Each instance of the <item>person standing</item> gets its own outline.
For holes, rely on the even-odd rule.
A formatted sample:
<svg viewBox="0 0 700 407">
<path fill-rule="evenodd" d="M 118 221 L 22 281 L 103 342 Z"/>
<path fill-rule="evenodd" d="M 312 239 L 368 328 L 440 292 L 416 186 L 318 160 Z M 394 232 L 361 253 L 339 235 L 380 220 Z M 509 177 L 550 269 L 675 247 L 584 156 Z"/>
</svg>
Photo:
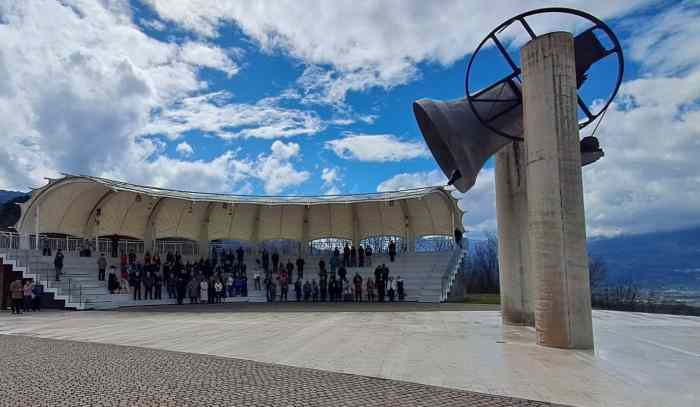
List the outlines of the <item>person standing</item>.
<svg viewBox="0 0 700 407">
<path fill-rule="evenodd" d="M 40 311 L 41 309 L 41 298 L 43 294 L 43 285 L 39 284 L 35 284 L 33 285 L 32 300 L 32 310 L 35 311 Z"/>
<path fill-rule="evenodd" d="M 133 288 L 133 300 L 141 300 L 141 278 L 140 274 L 137 269 L 136 265 L 132 264 L 130 273 L 129 271 L 130 284 Z"/>
<path fill-rule="evenodd" d="M 271 258 L 272 258 L 273 273 L 277 273 L 278 272 L 279 262 L 279 255 L 276 249 L 273 253 Z"/>
<path fill-rule="evenodd" d="M 61 249 L 58 249 L 55 256 L 54 261 L 55 275 L 55 279 L 56 281 L 60 281 L 60 277 L 62 274 L 64 256 Z"/>
<path fill-rule="evenodd" d="M 364 267 L 365 263 L 365 250 L 361 244 L 358 249 L 358 267 Z"/>
<path fill-rule="evenodd" d="M 390 302 L 394 302 L 395 298 L 396 288 L 396 284 L 393 278 L 394 277 L 389 277 L 388 282 L 388 294 Z"/>
<path fill-rule="evenodd" d="M 370 276 L 366 281 L 366 285 L 367 297 L 368 302 L 374 302 L 374 282 Z"/>
<path fill-rule="evenodd" d="M 396 288 L 398 296 L 399 301 L 403 301 L 405 299 L 404 282 L 399 275 L 398 277 L 397 275 L 396 282 Z"/>
<path fill-rule="evenodd" d="M 144 300 L 154 299 L 153 296 L 153 288 L 154 280 L 153 276 L 151 272 L 145 272 L 145 277 L 143 278 L 144 292 Z"/>
<path fill-rule="evenodd" d="M 288 279 L 291 280 L 293 279 L 294 266 L 290 259 L 288 259 L 288 261 L 286 265 L 286 268 Z"/>
<path fill-rule="evenodd" d="M 396 250 L 396 245 L 394 241 L 392 239 L 389 244 L 389 251 L 390 261 L 393 262 L 394 262 L 397 253 Z"/>
<path fill-rule="evenodd" d="M 21 278 L 16 278 L 10 285 L 9 289 L 11 294 L 12 304 L 12 314 L 16 314 L 18 315 L 22 313 L 22 306 L 24 295 L 24 290 Z"/>
<path fill-rule="evenodd" d="M 370 267 L 372 266 L 372 254 L 373 254 L 371 246 L 367 245 L 365 249 L 365 255 L 367 266 Z"/>
<path fill-rule="evenodd" d="M 463 233 L 460 228 L 456 228 L 454 232 L 454 240 L 456 244 L 459 248 L 462 248 Z"/>
<path fill-rule="evenodd" d="M 116 274 L 116 270 L 114 266 L 111 266 L 109 275 L 108 276 L 108 281 L 107 286 L 110 293 L 111 294 L 113 294 L 119 289 L 120 285 L 118 281 L 118 278 Z"/>
<path fill-rule="evenodd" d="M 262 265 L 264 273 L 267 274 L 269 273 L 269 269 L 270 257 L 268 251 L 264 248 L 263 247 L 262 256 Z"/>
<path fill-rule="evenodd" d="M 305 302 L 309 302 L 311 298 L 312 290 L 312 288 L 310 282 L 307 280 L 304 284 L 303 288 L 304 296 L 304 300 Z"/>
<path fill-rule="evenodd" d="M 162 289 L 163 279 L 159 270 L 154 273 L 153 283 L 154 285 L 154 299 L 158 300 L 162 299 Z"/>
<path fill-rule="evenodd" d="M 200 294 L 200 289 L 198 279 L 194 277 L 189 280 L 187 284 L 187 294 L 190 300 L 190 304 L 197 304 Z"/>
<path fill-rule="evenodd" d="M 315 279 L 313 280 L 312 281 L 312 302 L 316 303 L 319 299 L 319 287 Z"/>
<path fill-rule="evenodd" d="M 236 255 L 237 261 L 239 264 L 243 264 L 244 260 L 244 251 L 242 247 L 240 246 L 239 246 L 236 251 Z"/>
<path fill-rule="evenodd" d="M 356 273 L 353 279 L 354 287 L 354 298 L 355 302 L 361 302 L 362 300 L 362 278 L 359 273 L 356 272 Z"/>
<path fill-rule="evenodd" d="M 105 275 L 107 266 L 107 262 L 103 252 L 102 254 L 101 252 L 100 256 L 97 261 L 98 269 L 98 280 L 100 281 L 104 281 L 105 279 Z"/>
<path fill-rule="evenodd" d="M 305 262 L 303 258 L 301 256 L 296 260 L 297 274 L 298 279 L 303 279 L 303 275 Z"/>
<path fill-rule="evenodd" d="M 301 300 L 302 292 L 302 283 L 300 279 L 297 279 L 294 285 L 296 300 L 298 302 L 302 301 Z"/>
<path fill-rule="evenodd" d="M 215 303 L 219 304 L 222 303 L 223 291 L 223 285 L 219 279 L 216 279 L 216 280 L 214 284 L 215 296 Z"/>
<path fill-rule="evenodd" d="M 346 243 L 343 250 L 343 266 L 348 267 L 351 265 L 349 263 L 350 259 L 350 249 L 348 244 Z"/>
<path fill-rule="evenodd" d="M 28 312 L 31 308 L 32 303 L 33 289 L 34 287 L 33 280 L 27 279 L 23 286 L 23 306 L 24 312 Z"/>
<path fill-rule="evenodd" d="M 343 285 L 349 281 L 346 279 L 347 273 L 346 267 L 342 266 L 341 266 L 338 271 L 339 281 L 338 279 L 339 289 L 342 295 L 343 288 Z"/>
<path fill-rule="evenodd" d="M 350 267 L 357 267 L 358 262 L 356 261 L 358 260 L 357 255 L 358 254 L 357 251 L 356 247 L 353 245 L 352 244 L 350 251 Z"/>
<path fill-rule="evenodd" d="M 327 280 L 324 275 L 324 277 L 320 279 L 319 285 L 320 291 L 320 300 L 325 303 L 327 296 Z"/>
<path fill-rule="evenodd" d="M 389 278 L 389 268 L 384 264 L 382 264 L 382 270 L 381 268 L 382 276 L 382 282 L 383 280 L 385 286 L 385 290 L 388 290 Z"/>
<path fill-rule="evenodd" d="M 202 278 L 199 284 L 200 290 L 200 301 L 201 303 L 205 303 L 209 301 L 209 285 L 206 279 L 207 278 Z"/>
</svg>

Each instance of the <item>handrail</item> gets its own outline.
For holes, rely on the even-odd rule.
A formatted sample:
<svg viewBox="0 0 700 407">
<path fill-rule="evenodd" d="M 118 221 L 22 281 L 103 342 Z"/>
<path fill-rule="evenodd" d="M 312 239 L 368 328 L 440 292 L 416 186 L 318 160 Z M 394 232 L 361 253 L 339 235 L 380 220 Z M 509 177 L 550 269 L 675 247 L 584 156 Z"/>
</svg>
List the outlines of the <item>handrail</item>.
<svg viewBox="0 0 700 407">
<path fill-rule="evenodd" d="M 451 290 L 454 280 L 466 253 L 464 249 L 458 246 L 454 251 L 442 276 L 441 281 L 441 296 L 440 301 L 443 302 L 447 301 L 448 296 Z"/>
</svg>

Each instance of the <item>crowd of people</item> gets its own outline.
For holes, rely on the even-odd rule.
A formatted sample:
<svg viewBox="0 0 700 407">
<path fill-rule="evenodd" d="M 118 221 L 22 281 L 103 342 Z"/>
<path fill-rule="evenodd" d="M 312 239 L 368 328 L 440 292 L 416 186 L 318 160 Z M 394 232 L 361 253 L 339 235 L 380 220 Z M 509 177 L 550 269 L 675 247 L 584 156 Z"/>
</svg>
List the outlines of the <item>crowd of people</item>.
<svg viewBox="0 0 700 407">
<path fill-rule="evenodd" d="M 163 290 L 169 299 L 176 299 L 180 305 L 187 300 L 191 303 L 221 303 L 225 297 L 248 296 L 248 270 L 244 260 L 245 250 L 240 246 L 235 250 L 213 250 L 210 258 L 192 262 L 183 260 L 179 253 L 168 253 L 163 262 L 158 254 L 152 255 L 147 251 L 141 259 L 133 251 L 121 254 L 118 268 L 114 265 L 110 266 L 103 252 L 97 259 L 98 280 L 105 281 L 109 292 L 133 295 L 133 300 L 158 300 L 163 298 Z M 289 259 L 284 263 L 275 249 L 271 252 L 264 247 L 255 261 L 257 267 L 253 278 L 254 290 L 265 290 L 268 301 L 288 301 L 290 286 L 293 290 L 296 301 L 322 302 L 361 301 L 377 302 L 401 300 L 405 299 L 404 281 L 398 276 L 394 278 L 386 264 L 377 265 L 373 275 L 364 277 L 357 272 L 350 277 L 347 269 L 358 267 L 372 267 L 372 247 L 354 246 L 347 244 L 341 250 L 336 246 L 327 260 L 321 259 L 318 264 L 318 278 L 304 278 L 305 261 L 301 256 L 293 262 Z M 56 281 L 60 280 L 63 268 L 64 255 L 59 248 L 54 257 Z M 393 241 L 388 244 L 390 263 L 396 259 L 396 246 Z"/>
<path fill-rule="evenodd" d="M 348 275 L 348 268 L 361 267 L 368 267 L 372 265 L 372 252 L 371 247 L 364 248 L 361 246 L 357 249 L 347 244 L 343 247 L 342 256 L 339 248 L 335 247 L 327 263 L 323 258 L 318 262 L 318 281 L 314 278 L 304 280 L 304 269 L 305 261 L 301 257 L 296 260 L 296 282 L 294 278 L 295 264 L 288 260 L 286 264 L 280 264 L 279 256 L 275 251 L 271 254 L 264 248 L 261 254 L 261 263 L 265 276 L 264 281 L 267 301 L 288 301 L 290 286 L 293 286 L 296 301 L 325 302 L 362 302 L 364 297 L 369 302 L 395 301 L 397 298 L 400 302 L 405 299 L 405 289 L 404 282 L 400 276 L 394 277 L 390 275 L 390 271 L 386 264 L 378 265 L 374 271 L 374 279 L 370 276 L 364 278 L 356 271 L 353 277 Z M 396 247 L 393 241 L 389 244 L 389 254 L 391 263 L 396 259 Z"/>
<path fill-rule="evenodd" d="M 119 270 L 113 265 L 107 274 L 107 260 L 102 253 L 97 260 L 98 272 L 98 279 L 102 281 L 107 280 L 107 287 L 110 293 L 130 293 L 134 300 L 162 300 L 164 290 L 168 299 L 176 299 L 181 305 L 188 299 L 190 303 L 221 303 L 224 297 L 248 296 L 248 280 L 247 267 L 244 261 L 244 250 L 239 247 L 234 253 L 231 249 L 209 259 L 201 259 L 195 262 L 184 261 L 180 254 L 167 253 L 164 261 L 156 254 L 152 256 L 148 251 L 140 260 L 133 251 L 128 254 L 122 253 L 119 263 Z M 261 289 L 260 277 L 257 273 L 254 278 L 257 289 Z"/>
</svg>

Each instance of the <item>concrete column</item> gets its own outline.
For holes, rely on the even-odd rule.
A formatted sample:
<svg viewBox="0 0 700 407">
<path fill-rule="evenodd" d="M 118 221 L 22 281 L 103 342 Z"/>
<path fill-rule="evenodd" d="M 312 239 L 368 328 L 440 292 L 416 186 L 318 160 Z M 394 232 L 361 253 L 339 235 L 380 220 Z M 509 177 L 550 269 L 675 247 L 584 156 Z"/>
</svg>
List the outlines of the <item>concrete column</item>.
<svg viewBox="0 0 700 407">
<path fill-rule="evenodd" d="M 521 62 L 523 73 L 524 132 L 526 152 L 530 269 L 536 273 L 537 292 L 535 310 L 535 325 L 538 344 L 562 348 L 593 349 L 593 339 L 582 183 L 581 160 L 578 135 L 575 61 L 573 36 L 568 32 L 555 32 L 533 39 L 521 49 Z"/>
<path fill-rule="evenodd" d="M 352 220 L 352 245 L 356 248 L 358 248 L 360 243 L 360 229 L 359 218 L 357 213 L 357 209 L 355 204 L 351 204 Z M 382 205 L 381 201 L 378 205 Z"/>
<path fill-rule="evenodd" d="M 40 250 L 40 241 L 39 237 L 40 233 L 40 211 L 41 205 L 37 203 L 35 211 L 35 250 Z"/>
<path fill-rule="evenodd" d="M 496 154 L 495 165 L 496 198 L 498 233 L 498 253 L 501 305 L 502 320 L 506 324 L 534 326 L 534 277 L 529 268 L 528 251 L 528 225 L 525 154 L 525 147 L 523 143 L 514 142 L 504 147 Z"/>
<path fill-rule="evenodd" d="M 209 203 L 207 205 L 200 229 L 199 237 L 198 241 L 199 257 L 205 259 L 209 258 L 209 228 L 211 212 L 215 205 L 214 203 Z"/>
<path fill-rule="evenodd" d="M 310 240 L 310 227 L 309 222 L 310 212 L 310 208 L 309 204 L 304 206 L 303 216 L 302 235 L 301 244 L 301 248 L 300 252 L 301 256 L 305 256 L 310 253 L 308 245 Z"/>
</svg>

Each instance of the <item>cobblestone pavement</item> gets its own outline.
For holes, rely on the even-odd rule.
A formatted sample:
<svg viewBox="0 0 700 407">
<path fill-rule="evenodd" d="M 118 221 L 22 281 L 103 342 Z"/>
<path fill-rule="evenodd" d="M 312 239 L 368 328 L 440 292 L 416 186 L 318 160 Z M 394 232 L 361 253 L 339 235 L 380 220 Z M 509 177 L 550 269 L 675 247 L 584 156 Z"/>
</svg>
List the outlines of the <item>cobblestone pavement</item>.
<svg viewBox="0 0 700 407">
<path fill-rule="evenodd" d="M 0 406 L 195 406 L 436 406 L 478 406 L 482 407 L 531 406 L 551 406 L 551 404 L 391 380 L 211 356 L 131 347 L 36 338 L 24 336 L 0 335 Z"/>
</svg>

